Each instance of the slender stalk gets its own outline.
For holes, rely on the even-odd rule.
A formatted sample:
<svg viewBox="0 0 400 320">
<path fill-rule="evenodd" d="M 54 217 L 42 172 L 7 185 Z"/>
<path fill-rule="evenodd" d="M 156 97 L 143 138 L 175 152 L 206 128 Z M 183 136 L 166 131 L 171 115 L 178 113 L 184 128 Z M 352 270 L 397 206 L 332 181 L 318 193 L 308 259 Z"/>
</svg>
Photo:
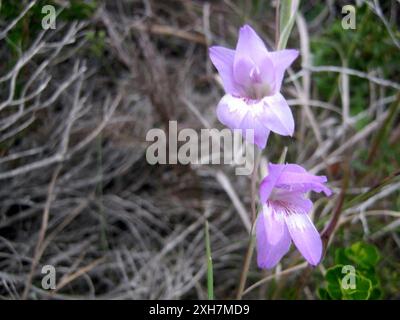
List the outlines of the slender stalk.
<svg viewBox="0 0 400 320">
<path fill-rule="evenodd" d="M 213 274 L 213 266 L 211 252 L 210 240 L 209 231 L 209 225 L 207 219 L 205 222 L 205 241 L 206 247 L 207 267 L 207 285 L 208 299 L 210 300 L 214 300 L 214 295 Z"/>
<path fill-rule="evenodd" d="M 246 282 L 249 269 L 253 253 L 255 242 L 255 238 L 253 235 L 253 228 L 252 226 L 249 242 L 246 253 L 243 265 L 238 289 L 236 297 L 237 300 L 241 300 L 242 298 Z M 253 225 L 254 227 L 254 222 Z"/>
<path fill-rule="evenodd" d="M 261 153 L 256 149 L 255 159 L 254 162 L 254 166 L 251 178 L 251 201 L 252 221 L 252 225 L 247 249 L 242 268 L 236 299 L 241 300 L 245 286 L 250 265 L 253 253 L 255 243 L 254 230 L 254 226 L 257 214 L 256 207 L 256 196 L 257 176 L 259 164 L 261 156 Z"/>
<path fill-rule="evenodd" d="M 278 0 L 276 3 L 275 21 L 275 48 L 277 48 L 279 43 L 280 27 L 280 21 L 279 16 L 280 18 L 280 0 Z"/>
<path fill-rule="evenodd" d="M 258 149 L 256 149 L 255 154 L 254 166 L 251 178 L 251 200 L 252 220 L 253 225 L 254 223 L 257 215 L 256 206 L 257 184 L 257 179 L 258 169 L 261 157 L 261 151 L 260 153 Z"/>
</svg>

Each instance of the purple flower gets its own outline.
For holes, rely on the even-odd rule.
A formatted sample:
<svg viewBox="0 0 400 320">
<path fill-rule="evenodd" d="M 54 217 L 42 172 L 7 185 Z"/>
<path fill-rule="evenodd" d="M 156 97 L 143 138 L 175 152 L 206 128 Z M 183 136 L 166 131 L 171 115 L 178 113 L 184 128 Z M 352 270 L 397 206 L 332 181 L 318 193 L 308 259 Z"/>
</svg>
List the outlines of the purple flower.
<svg viewBox="0 0 400 320">
<path fill-rule="evenodd" d="M 324 185 L 327 180 L 325 176 L 316 176 L 309 173 L 299 165 L 293 164 L 269 164 L 269 175 L 265 177 L 260 186 L 260 199 L 263 206 L 261 211 L 258 216 L 256 224 L 257 254 L 257 260 L 259 268 L 273 268 L 288 251 L 292 240 L 297 248 L 307 261 L 312 265 L 317 265 L 320 261 L 322 253 L 322 242 L 320 236 L 308 214 L 312 208 L 313 204 L 311 200 L 304 197 L 308 191 L 323 192 L 328 196 L 332 194 L 331 190 Z"/>
<path fill-rule="evenodd" d="M 218 104 L 217 115 L 220 122 L 232 129 L 241 129 L 243 134 L 246 129 L 254 129 L 254 143 L 261 149 L 265 147 L 270 131 L 283 135 L 293 135 L 294 129 L 294 120 L 290 109 L 285 99 L 280 93 L 284 72 L 298 56 L 299 52 L 291 49 L 269 52 L 261 39 L 250 26 L 246 25 L 240 29 L 238 42 L 235 50 L 218 46 L 214 46 L 209 49 L 210 59 L 218 71 L 222 79 L 226 94 Z"/>
</svg>

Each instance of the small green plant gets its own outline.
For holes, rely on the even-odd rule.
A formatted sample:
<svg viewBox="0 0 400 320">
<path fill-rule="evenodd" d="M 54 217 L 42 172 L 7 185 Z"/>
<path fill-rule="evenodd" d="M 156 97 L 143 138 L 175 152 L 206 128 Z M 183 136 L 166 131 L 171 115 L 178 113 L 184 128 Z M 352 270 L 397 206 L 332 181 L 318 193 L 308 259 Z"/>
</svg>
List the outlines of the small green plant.
<svg viewBox="0 0 400 320">
<path fill-rule="evenodd" d="M 375 246 L 361 242 L 358 242 L 347 248 L 340 248 L 335 251 L 335 266 L 328 269 L 325 275 L 325 287 L 319 288 L 318 292 L 320 299 L 327 300 L 371 300 L 381 298 L 381 294 L 380 282 L 376 272 L 376 266 L 380 259 L 379 251 Z M 354 285 L 346 285 L 346 281 L 345 277 L 354 277 Z"/>
</svg>

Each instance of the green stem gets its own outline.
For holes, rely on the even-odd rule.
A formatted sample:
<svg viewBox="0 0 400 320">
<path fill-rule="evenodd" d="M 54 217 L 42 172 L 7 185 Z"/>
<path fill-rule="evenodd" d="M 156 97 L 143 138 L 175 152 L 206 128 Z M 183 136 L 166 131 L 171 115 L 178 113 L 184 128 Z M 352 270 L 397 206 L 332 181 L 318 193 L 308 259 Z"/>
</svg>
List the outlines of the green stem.
<svg viewBox="0 0 400 320">
<path fill-rule="evenodd" d="M 241 300 L 244 290 L 251 261 L 253 253 L 255 243 L 254 230 L 254 226 L 256 219 L 257 215 L 256 206 L 256 196 L 257 178 L 258 168 L 261 156 L 261 152 L 257 149 L 256 150 L 254 165 L 253 172 L 251 178 L 251 198 L 252 220 L 252 226 L 250 232 L 250 236 L 245 257 L 244 260 L 239 283 L 236 299 Z"/>
<path fill-rule="evenodd" d="M 213 275 L 213 266 L 211 252 L 210 240 L 209 231 L 209 225 L 207 219 L 205 222 L 205 240 L 206 248 L 207 268 L 207 285 L 208 299 L 210 300 L 214 300 L 214 296 Z"/>
</svg>

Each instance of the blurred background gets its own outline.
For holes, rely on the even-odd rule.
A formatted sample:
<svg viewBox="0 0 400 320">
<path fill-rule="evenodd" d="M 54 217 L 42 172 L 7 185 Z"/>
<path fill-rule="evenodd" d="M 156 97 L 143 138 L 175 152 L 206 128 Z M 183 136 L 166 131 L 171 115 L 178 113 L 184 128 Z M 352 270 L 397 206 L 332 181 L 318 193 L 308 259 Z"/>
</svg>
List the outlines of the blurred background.
<svg viewBox="0 0 400 320">
<path fill-rule="evenodd" d="M 224 93 L 215 70 L 208 57 L 208 48 L 211 44 L 235 48 L 239 28 L 246 22 L 256 30 L 271 49 L 275 47 L 276 1 L 258 0 L 247 1 L 131 0 L 108 1 L 24 0 L 18 1 L 2 0 L 0 10 L 0 293 L 2 299 L 205 299 L 207 294 L 204 224 L 208 219 L 213 263 L 215 296 L 220 299 L 234 299 L 249 238 L 248 230 L 241 217 L 250 214 L 250 176 L 236 176 L 232 166 L 149 165 L 146 160 L 146 133 L 154 127 L 166 130 L 169 120 L 178 120 L 178 128 L 223 128 L 216 118 L 216 105 Z M 264 279 L 262 284 L 245 292 L 245 299 L 400 299 L 400 172 L 400 106 L 400 2 L 376 0 L 354 1 L 301 1 L 287 48 L 299 48 L 301 54 L 286 75 L 283 92 L 295 114 L 296 128 L 293 139 L 272 134 L 263 155 L 262 165 L 278 161 L 284 147 L 288 147 L 286 161 L 300 164 L 315 174 L 326 175 L 335 195 L 330 198 L 316 196 L 313 213 L 317 228 L 321 231 L 335 218 L 334 228 L 325 257 L 319 267 L 311 269 L 294 249 L 284 257 L 277 269 L 267 272 L 258 269 L 253 256 L 247 280 L 246 288 Z M 343 265 L 355 266 L 358 288 L 348 292 L 339 286 Z M 42 285 L 42 268 L 46 265 L 54 266 L 56 273 L 56 290 L 46 290 Z M 355 30 L 342 27 L 342 7 L 349 4 L 355 7 Z M 56 12 L 55 27 L 45 17 L 50 11 L 42 11 L 45 5 L 52 5 Z"/>
</svg>

